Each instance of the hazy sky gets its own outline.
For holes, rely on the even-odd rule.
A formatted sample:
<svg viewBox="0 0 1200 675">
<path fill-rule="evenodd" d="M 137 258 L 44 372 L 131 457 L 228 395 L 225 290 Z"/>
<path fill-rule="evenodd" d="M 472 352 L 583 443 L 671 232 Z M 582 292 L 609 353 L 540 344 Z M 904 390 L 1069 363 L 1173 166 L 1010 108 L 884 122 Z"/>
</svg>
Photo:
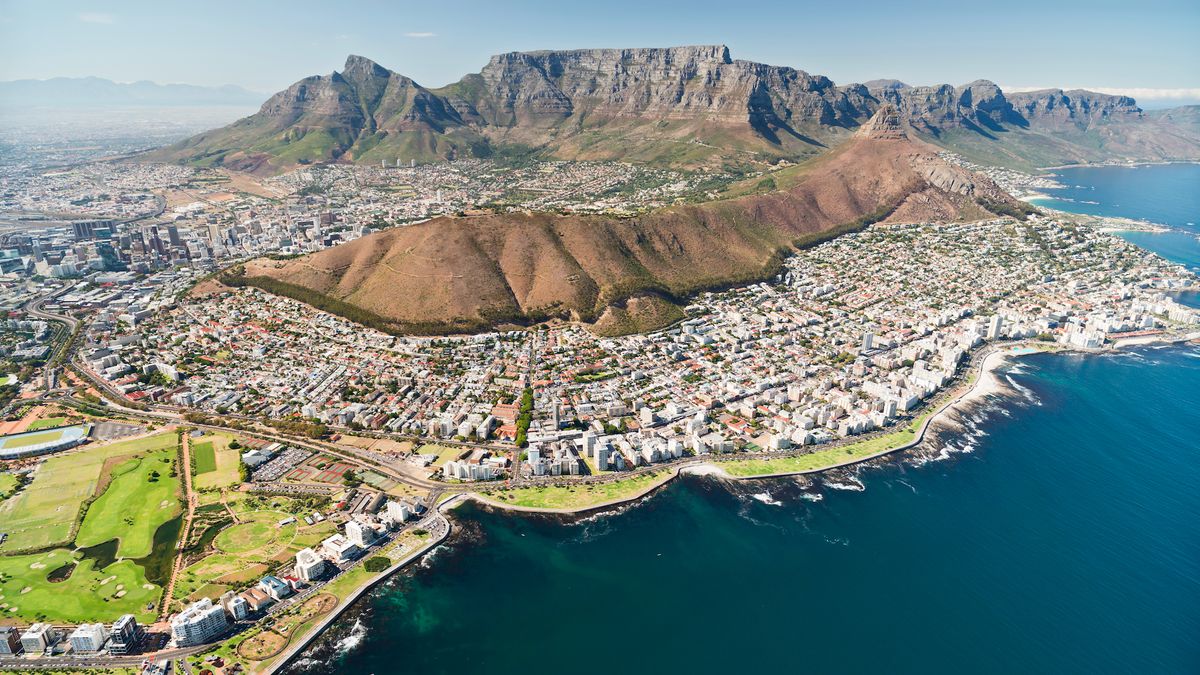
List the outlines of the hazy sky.
<svg viewBox="0 0 1200 675">
<path fill-rule="evenodd" d="M 891 76 L 914 84 L 961 83 L 982 77 L 1009 87 L 1070 87 L 1173 90 L 1189 99 L 1200 98 L 1200 0 L 1166 1 L 1053 0 L 993 2 L 802 2 L 610 0 L 539 2 L 517 0 L 389 2 L 326 0 L 177 2 L 173 0 L 87 2 L 35 0 L 0 0 L 0 80 L 95 75 L 120 81 L 147 80 L 211 85 L 232 83 L 260 92 L 273 92 L 302 77 L 338 70 L 349 52 L 367 56 L 428 86 L 440 86 L 479 69 L 491 54 L 516 50 L 726 43 L 735 58 L 792 66 L 845 83 Z"/>
</svg>

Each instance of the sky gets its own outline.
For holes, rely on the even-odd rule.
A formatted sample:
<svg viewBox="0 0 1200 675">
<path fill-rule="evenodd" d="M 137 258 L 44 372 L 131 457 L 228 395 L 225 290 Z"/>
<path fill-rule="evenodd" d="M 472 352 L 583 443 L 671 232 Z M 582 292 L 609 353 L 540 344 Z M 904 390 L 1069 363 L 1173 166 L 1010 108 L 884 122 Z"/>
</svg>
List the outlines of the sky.
<svg viewBox="0 0 1200 675">
<path fill-rule="evenodd" d="M 1139 100 L 1200 100 L 1200 1 L 1012 0 L 1005 2 L 849 2 L 665 0 L 529 1 L 380 2 L 365 0 L 289 0 L 285 2 L 207 0 L 203 2 L 149 1 L 0 0 L 0 79 L 96 76 L 121 81 L 147 80 L 208 85 L 236 84 L 263 94 L 274 92 L 305 76 L 339 70 L 348 53 L 364 55 L 429 87 L 441 86 L 480 69 L 492 54 L 520 50 L 724 43 L 736 58 L 790 66 L 829 77 L 839 84 L 894 77 L 912 84 L 963 83 L 983 77 L 1009 90 L 1054 87 L 1139 93 Z"/>
</svg>

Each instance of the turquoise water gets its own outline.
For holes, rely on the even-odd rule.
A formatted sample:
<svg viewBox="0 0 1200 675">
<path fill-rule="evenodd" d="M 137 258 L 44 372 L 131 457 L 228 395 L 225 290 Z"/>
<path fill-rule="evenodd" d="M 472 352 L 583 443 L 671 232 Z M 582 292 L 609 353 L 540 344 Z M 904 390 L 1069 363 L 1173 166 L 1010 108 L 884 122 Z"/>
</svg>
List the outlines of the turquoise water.
<svg viewBox="0 0 1200 675">
<path fill-rule="evenodd" d="M 1136 219 L 1200 232 L 1200 164 L 1170 164 L 1129 167 L 1090 167 L 1052 170 L 1056 180 L 1067 187 L 1046 191 L 1053 199 L 1035 201 L 1036 203 L 1068 212 Z"/>
<path fill-rule="evenodd" d="M 493 513 L 467 505 L 455 515 L 459 536 L 419 569 L 383 584 L 309 650 L 292 672 L 402 673 L 841 672 L 932 673 L 1200 673 L 1200 410 L 1200 349 L 1175 346 L 1104 356 L 1025 355 L 1009 375 L 1022 393 L 964 417 L 965 429 L 933 443 L 951 450 L 944 461 L 889 463 L 826 479 L 859 492 L 781 479 L 732 484 L 706 478 L 685 478 L 624 512 L 579 522 Z"/>
<path fill-rule="evenodd" d="M 1055 170 L 1056 179 L 1067 187 L 1045 191 L 1054 198 L 1033 200 L 1035 204 L 1073 213 L 1131 218 L 1169 226 L 1174 230 L 1165 233 L 1135 232 L 1119 233 L 1122 238 L 1200 273 L 1200 206 L 1200 164 L 1171 164 L 1133 167 L 1094 167 Z M 1196 299 L 1190 296 L 1181 300 L 1196 307 Z"/>
</svg>

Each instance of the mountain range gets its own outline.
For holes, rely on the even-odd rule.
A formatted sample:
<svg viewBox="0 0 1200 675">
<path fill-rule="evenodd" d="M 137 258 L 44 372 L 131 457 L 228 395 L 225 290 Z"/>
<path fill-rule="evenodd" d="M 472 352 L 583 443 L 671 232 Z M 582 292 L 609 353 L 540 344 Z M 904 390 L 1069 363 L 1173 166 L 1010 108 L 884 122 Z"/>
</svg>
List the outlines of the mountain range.
<svg viewBox="0 0 1200 675">
<path fill-rule="evenodd" d="M 233 85 L 210 87 L 182 84 L 159 84 L 148 81 L 121 83 L 97 77 L 70 78 L 60 77 L 42 80 L 30 79 L 0 82 L 0 108 L 42 108 L 65 109 L 105 107 L 246 106 L 259 105 L 262 95 Z"/>
<path fill-rule="evenodd" d="M 312 162 L 424 161 L 521 153 L 561 159 L 635 161 L 685 168 L 750 165 L 808 158 L 837 146 L 884 105 L 895 106 L 903 125 L 917 137 L 980 162 L 1020 168 L 1117 160 L 1200 159 L 1200 129 L 1193 111 L 1142 111 L 1133 99 L 1079 90 L 1049 90 L 1008 94 L 984 79 L 963 85 L 911 86 L 893 79 L 838 86 L 828 78 L 792 68 L 732 59 L 725 45 L 660 48 L 513 52 L 494 56 L 482 70 L 445 87 L 429 89 L 362 56 L 350 56 L 340 72 L 304 78 L 268 99 L 257 113 L 228 126 L 195 136 L 149 157 L 269 173 Z"/>
</svg>

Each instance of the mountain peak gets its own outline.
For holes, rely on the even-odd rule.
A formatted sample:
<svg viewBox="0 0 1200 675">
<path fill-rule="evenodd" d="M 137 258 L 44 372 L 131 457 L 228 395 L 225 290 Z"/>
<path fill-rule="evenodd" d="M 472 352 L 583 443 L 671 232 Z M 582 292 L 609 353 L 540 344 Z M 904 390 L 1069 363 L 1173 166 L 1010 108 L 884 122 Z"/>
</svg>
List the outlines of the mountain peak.
<svg viewBox="0 0 1200 675">
<path fill-rule="evenodd" d="M 855 132 L 856 137 L 877 140 L 906 140 L 908 137 L 902 125 L 900 115 L 896 107 L 890 104 L 885 104 L 878 109 L 872 117 Z"/>
<path fill-rule="evenodd" d="M 386 75 L 389 71 L 372 60 L 363 56 L 351 54 L 347 58 L 343 67 L 342 74 L 345 76 L 350 76 L 362 74 L 367 75 Z"/>
</svg>

